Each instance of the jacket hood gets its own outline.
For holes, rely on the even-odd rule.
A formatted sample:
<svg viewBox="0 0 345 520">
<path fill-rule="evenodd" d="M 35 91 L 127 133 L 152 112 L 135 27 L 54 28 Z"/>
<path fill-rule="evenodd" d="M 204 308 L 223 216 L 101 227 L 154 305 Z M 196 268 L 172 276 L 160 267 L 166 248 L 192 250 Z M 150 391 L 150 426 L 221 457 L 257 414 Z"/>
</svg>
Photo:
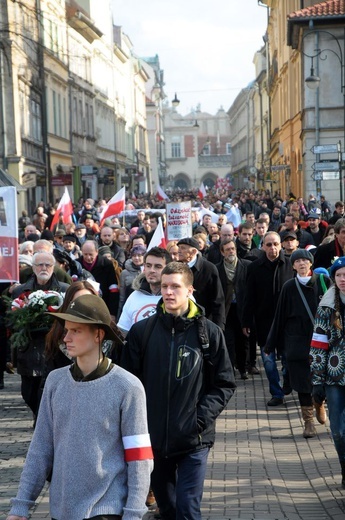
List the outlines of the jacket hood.
<svg viewBox="0 0 345 520">
<path fill-rule="evenodd" d="M 124 268 L 125 269 L 130 272 L 134 272 L 137 273 L 141 271 L 140 266 L 138 266 L 134 265 L 131 259 L 128 259 L 125 261 Z"/>
<path fill-rule="evenodd" d="M 157 304 L 157 314 L 165 319 L 171 319 L 178 323 L 182 324 L 183 322 L 183 327 L 178 328 L 184 328 L 194 321 L 200 317 L 205 315 L 205 312 L 202 306 L 201 306 L 191 299 L 189 297 L 189 307 L 187 315 L 181 316 L 175 316 L 171 314 L 166 311 L 164 302 L 162 297 Z"/>
<path fill-rule="evenodd" d="M 333 284 L 327 291 L 322 298 L 319 304 L 319 306 L 333 308 L 331 309 L 335 309 L 335 301 L 334 303 L 335 297 L 335 287 Z"/>
<path fill-rule="evenodd" d="M 152 295 L 152 293 L 150 289 L 150 286 L 145 277 L 145 273 L 141 273 L 136 277 L 135 277 L 132 283 L 132 288 L 141 292 L 144 294 Z M 157 293 L 160 294 L 160 291 Z"/>
</svg>

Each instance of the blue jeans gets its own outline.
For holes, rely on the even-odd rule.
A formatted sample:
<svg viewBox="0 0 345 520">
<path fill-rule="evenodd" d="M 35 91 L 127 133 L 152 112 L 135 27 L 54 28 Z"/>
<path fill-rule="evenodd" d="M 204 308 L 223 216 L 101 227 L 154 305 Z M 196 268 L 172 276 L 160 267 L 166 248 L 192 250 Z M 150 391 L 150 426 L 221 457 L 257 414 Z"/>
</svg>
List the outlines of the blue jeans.
<svg viewBox="0 0 345 520">
<path fill-rule="evenodd" d="M 200 509 L 207 463 L 207 459 L 209 452 L 209 447 L 194 452 L 167 458 L 154 458 L 154 469 L 151 476 L 151 484 L 159 509 L 162 520 L 201 520 L 201 513 Z"/>
<path fill-rule="evenodd" d="M 340 462 L 344 464 L 345 462 L 345 387 L 338 385 L 325 385 L 326 396 L 329 415 L 330 427 L 335 446 Z"/>
<path fill-rule="evenodd" d="M 276 361 L 275 351 L 267 355 L 263 352 L 263 348 L 260 347 L 262 360 L 263 362 L 267 378 L 269 382 L 269 390 L 272 396 L 272 397 L 282 399 L 284 398 L 284 394 L 280 385 L 280 379 Z"/>
</svg>

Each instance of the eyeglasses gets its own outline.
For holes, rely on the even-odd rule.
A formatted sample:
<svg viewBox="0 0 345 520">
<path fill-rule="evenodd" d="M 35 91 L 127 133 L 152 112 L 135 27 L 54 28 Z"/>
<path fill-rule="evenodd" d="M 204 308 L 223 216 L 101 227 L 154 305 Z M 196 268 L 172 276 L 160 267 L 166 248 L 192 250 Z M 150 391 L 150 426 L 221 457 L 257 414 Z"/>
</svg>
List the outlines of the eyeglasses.
<svg viewBox="0 0 345 520">
<path fill-rule="evenodd" d="M 280 246 L 280 243 L 275 242 L 273 243 L 270 242 L 268 243 L 263 244 L 268 247 L 272 247 L 272 246 L 276 247 Z"/>
<path fill-rule="evenodd" d="M 55 265 L 54 264 L 44 263 L 39 263 L 37 264 L 32 264 L 35 266 L 41 269 L 46 268 L 51 268 Z"/>
</svg>

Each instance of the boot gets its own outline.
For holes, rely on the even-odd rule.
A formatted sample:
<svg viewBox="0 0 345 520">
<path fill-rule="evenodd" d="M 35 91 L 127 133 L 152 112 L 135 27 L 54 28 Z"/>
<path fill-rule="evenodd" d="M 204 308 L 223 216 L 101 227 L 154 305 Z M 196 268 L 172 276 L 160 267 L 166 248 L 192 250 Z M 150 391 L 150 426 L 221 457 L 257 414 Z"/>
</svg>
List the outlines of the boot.
<svg viewBox="0 0 345 520">
<path fill-rule="evenodd" d="M 326 411 L 325 409 L 324 402 L 321 404 L 317 403 L 314 399 L 313 402 L 316 414 L 316 418 L 319 423 L 323 425 L 326 423 L 327 417 Z"/>
<path fill-rule="evenodd" d="M 315 428 L 313 417 L 313 406 L 303 406 L 301 407 L 302 411 L 302 417 L 304 421 L 304 426 L 303 437 L 306 438 L 311 438 L 315 436 L 316 436 L 317 432 Z"/>
<path fill-rule="evenodd" d="M 342 488 L 345 489 L 345 462 L 341 462 L 342 481 L 341 484 L 342 484 Z"/>
</svg>

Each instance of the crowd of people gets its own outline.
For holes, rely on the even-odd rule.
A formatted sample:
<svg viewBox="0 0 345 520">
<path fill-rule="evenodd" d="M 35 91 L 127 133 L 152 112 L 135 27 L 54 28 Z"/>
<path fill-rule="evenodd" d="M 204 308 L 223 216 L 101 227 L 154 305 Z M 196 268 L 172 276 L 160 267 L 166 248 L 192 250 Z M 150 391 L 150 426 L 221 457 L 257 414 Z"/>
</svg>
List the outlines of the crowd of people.
<svg viewBox="0 0 345 520">
<path fill-rule="evenodd" d="M 167 243 L 166 248 L 149 246 L 162 216 L 164 222 L 164 202 L 147 195 L 128 198 L 125 213 L 99 222 L 105 200 L 80 199 L 68 224 L 61 217 L 51 231 L 55 210 L 40 203 L 31 218 L 24 211 L 18 222 L 20 283 L 3 284 L 1 335 L 0 388 L 4 389 L 4 371 L 21 374 L 23 399 L 33 412 L 35 431 L 24 472 L 8 520 L 24 519 L 47 479 L 51 481 L 50 505 L 52 518 L 106 518 L 141 519 L 145 505 L 158 504 L 157 515 L 164 520 L 201 519 L 200 508 L 208 453 L 214 442 L 215 421 L 235 391 L 236 382 L 259 374 L 256 352 L 260 352 L 271 396 L 267 404 L 269 410 L 284 405 L 285 396 L 297 391 L 303 422 L 303 436 L 308 440 L 316 435 L 314 413 L 319 424 L 327 423 L 327 411 L 342 473 L 342 484 L 345 489 L 345 374 L 344 353 L 345 285 L 345 206 L 340 200 L 333 207 L 323 196 L 319 201 L 311 194 L 307 202 L 291 193 L 284 199 L 265 191 L 240 190 L 229 193 L 221 189 L 200 200 L 196 191 L 169 193 L 172 202 L 191 201 L 192 228 L 189 236 Z M 58 312 L 50 312 L 51 324 L 37 330 L 28 324 L 31 341 L 15 346 L 8 316 L 38 291 L 64 293 L 64 301 Z M 81 422 L 86 425 L 90 453 L 82 453 L 79 471 L 73 464 L 72 452 L 62 448 Z M 96 474 L 95 489 L 85 498 L 61 476 L 66 459 L 66 474 L 73 479 L 74 470 L 86 476 Z M 106 453 L 121 442 L 123 456 L 132 463 L 126 466 L 111 458 L 104 460 L 97 450 Z M 62 389 L 71 386 L 73 417 L 67 419 L 62 404 Z M 99 381 L 99 391 L 109 395 L 109 383 L 119 386 L 116 399 L 99 401 L 95 381 Z M 132 404 L 135 399 L 146 404 L 147 418 L 140 406 Z M 114 445 L 105 437 L 109 427 L 114 433 Z M 61 434 L 55 420 L 69 423 Z M 33 477 L 36 456 L 40 458 L 38 475 Z M 95 420 L 95 429 L 87 427 L 91 414 Z M 118 498 L 110 505 L 110 488 Z M 107 401 L 102 420 L 96 403 L 102 408 Z M 80 451 L 80 441 L 71 444 Z M 106 466 L 113 460 L 115 470 Z M 105 472 L 107 483 L 99 476 Z M 84 396 L 77 388 L 85 388 Z"/>
</svg>

